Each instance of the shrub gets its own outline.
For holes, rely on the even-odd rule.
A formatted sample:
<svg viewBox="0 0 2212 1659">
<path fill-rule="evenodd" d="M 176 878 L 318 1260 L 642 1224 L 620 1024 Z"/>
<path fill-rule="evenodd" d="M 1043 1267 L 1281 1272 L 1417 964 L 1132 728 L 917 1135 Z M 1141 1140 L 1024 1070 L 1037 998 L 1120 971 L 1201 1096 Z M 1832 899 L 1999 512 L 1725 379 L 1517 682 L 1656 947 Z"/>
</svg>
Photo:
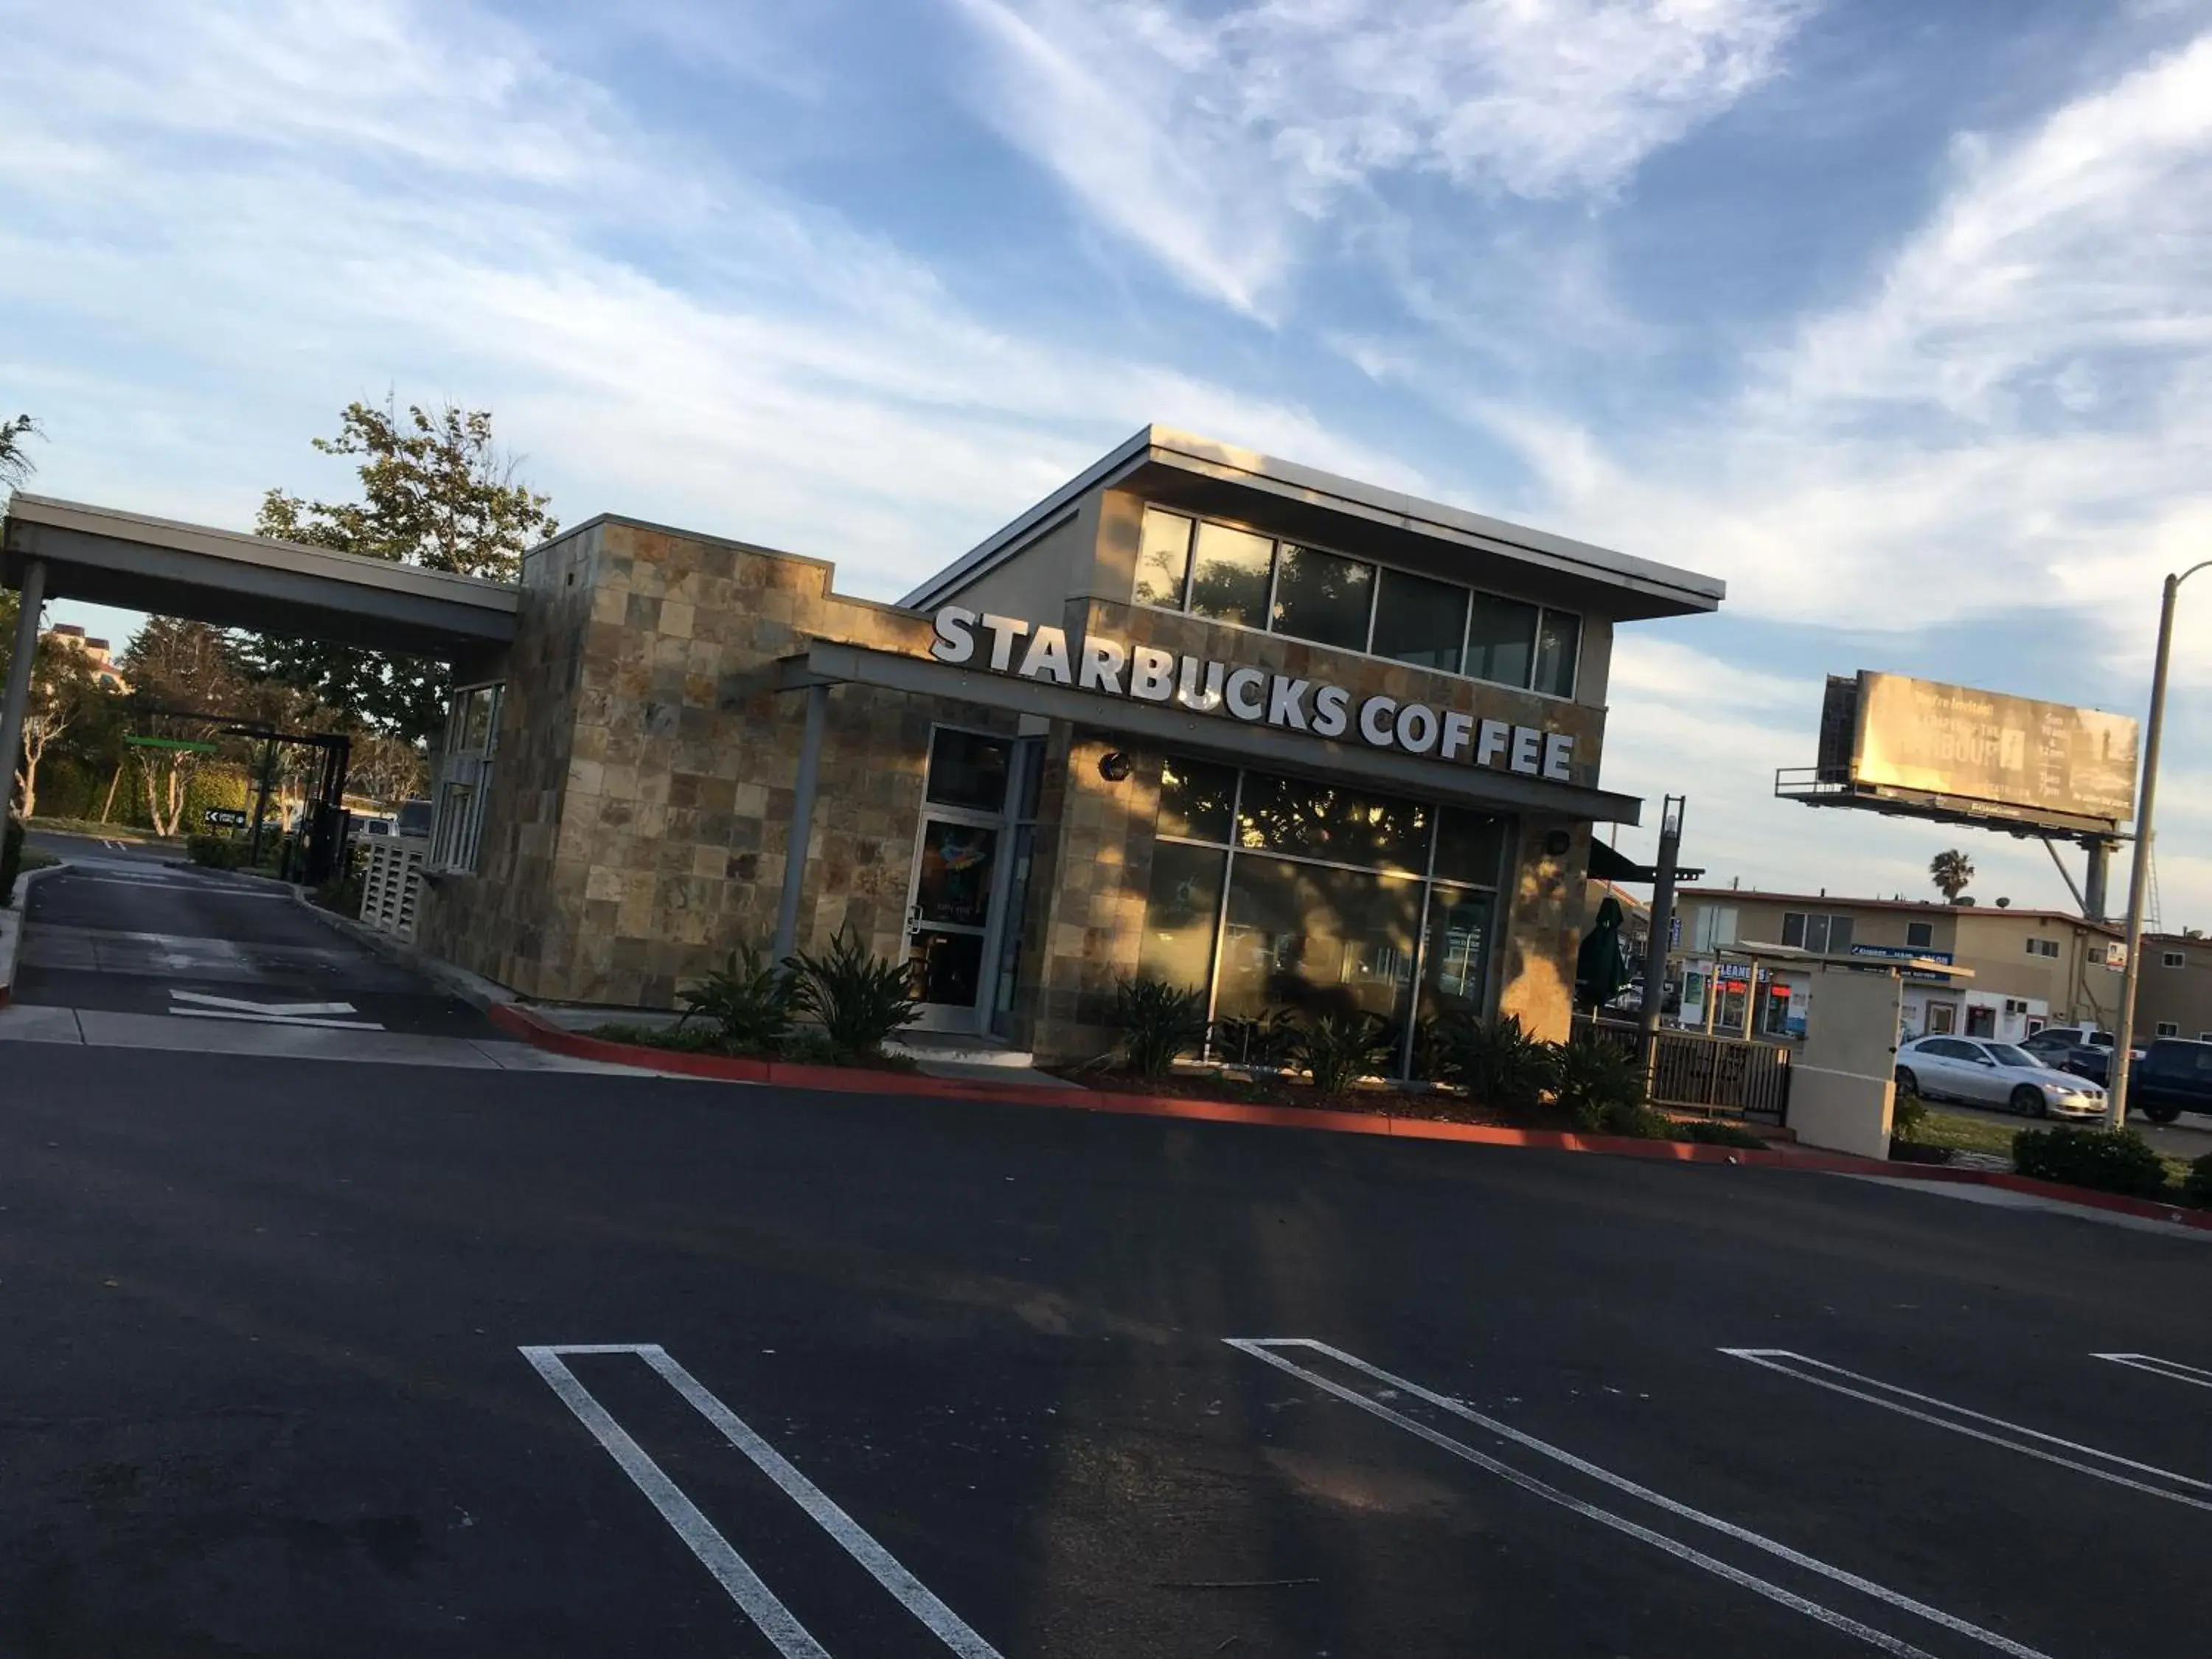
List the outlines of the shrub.
<svg viewBox="0 0 2212 1659">
<path fill-rule="evenodd" d="M 1113 1021 L 1121 1032 L 1127 1071 L 1139 1079 L 1152 1079 L 1166 1076 L 1178 1055 L 1195 1048 L 1206 1035 L 1204 992 L 1142 975 L 1117 981 Z"/>
<path fill-rule="evenodd" d="M 1525 1031 L 1516 1015 L 1505 1015 L 1486 1021 L 1460 1015 L 1440 1019 L 1438 1036 L 1448 1079 L 1463 1085 L 1476 1101 L 1501 1111 L 1525 1110 L 1536 1105 L 1555 1076 L 1555 1049 Z"/>
<path fill-rule="evenodd" d="M 1214 1022 L 1211 1039 L 1214 1056 L 1226 1064 L 1266 1069 L 1279 1069 L 1290 1063 L 1296 1052 L 1299 1032 L 1295 1017 L 1279 1007 L 1256 1018 L 1226 1015 Z"/>
<path fill-rule="evenodd" d="M 1893 1139 L 1910 1141 L 1914 1139 L 1929 1116 L 1929 1107 L 1917 1096 L 1899 1094 L 1895 1098 L 1893 1112 Z"/>
<path fill-rule="evenodd" d="M 2212 1153 L 2193 1160 L 2179 1187 L 2179 1197 L 2183 1202 L 2197 1207 L 2212 1208 Z"/>
<path fill-rule="evenodd" d="M 2154 1150 L 2132 1130 L 2080 1129 L 2063 1127 L 2043 1130 L 2022 1130 L 2014 1135 L 2013 1151 L 2014 1167 L 2021 1175 L 2125 1195 L 2154 1198 L 2166 1195 L 2166 1177 L 2163 1162 Z"/>
<path fill-rule="evenodd" d="M 0 831 L 0 908 L 10 903 L 21 860 L 25 831 L 21 821 L 11 815 L 6 817 L 4 830 Z"/>
<path fill-rule="evenodd" d="M 1735 1123 L 1708 1120 L 1674 1125 L 1673 1138 L 1687 1143 L 1723 1146 L 1751 1150 L 1764 1150 L 1768 1143 L 1760 1136 Z"/>
<path fill-rule="evenodd" d="M 817 956 L 799 951 L 787 961 L 793 975 L 792 1007 L 819 1021 L 836 1060 L 881 1059 L 883 1044 L 915 1020 L 920 1012 L 906 965 L 869 952 L 849 925 L 834 938 L 828 951 Z"/>
<path fill-rule="evenodd" d="M 1387 1066 L 1395 1046 L 1391 1027 L 1370 1012 L 1355 1011 L 1347 1014 L 1320 1014 L 1303 1022 L 1297 1035 L 1297 1057 L 1309 1071 L 1316 1092 L 1328 1098 L 1346 1093 L 1358 1079 Z"/>
<path fill-rule="evenodd" d="M 759 1054 L 774 1050 L 789 1033 L 794 1022 L 793 981 L 749 944 L 729 951 L 724 966 L 678 994 L 684 1011 L 677 1023 L 679 1029 L 696 1018 L 711 1023 L 722 1046 L 732 1053 Z"/>
<path fill-rule="evenodd" d="M 218 870 L 230 870 L 242 867 L 246 862 L 247 844 L 225 836 L 195 834 L 186 837 L 185 850 L 188 861 L 195 865 Z"/>
<path fill-rule="evenodd" d="M 1554 1081 L 1559 1105 L 1572 1115 L 1579 1127 L 1625 1133 L 1637 1131 L 1613 1127 L 1634 1121 L 1634 1114 L 1644 1106 L 1644 1071 L 1636 1058 L 1612 1042 L 1583 1034 L 1554 1052 Z"/>
</svg>

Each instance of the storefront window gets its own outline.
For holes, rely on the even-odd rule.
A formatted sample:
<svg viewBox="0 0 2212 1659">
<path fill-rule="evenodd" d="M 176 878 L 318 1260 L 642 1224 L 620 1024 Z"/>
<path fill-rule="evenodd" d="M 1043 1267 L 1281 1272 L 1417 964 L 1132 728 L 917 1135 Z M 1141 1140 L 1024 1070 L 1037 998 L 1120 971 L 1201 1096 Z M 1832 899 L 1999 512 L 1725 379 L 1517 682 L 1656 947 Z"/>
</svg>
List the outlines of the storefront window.
<svg viewBox="0 0 2212 1659">
<path fill-rule="evenodd" d="M 1222 849 L 1164 842 L 1155 844 L 1139 971 L 1172 985 L 1203 989 L 1211 982 L 1213 951 L 1227 853 Z"/>
<path fill-rule="evenodd" d="M 1246 854 L 1237 858 L 1231 870 L 1216 1008 L 1221 1015 L 1257 1016 L 1273 1007 L 1288 1007 L 1309 1015 L 1346 1014 L 1362 1010 L 1389 1020 L 1402 1019 L 1411 979 L 1421 897 L 1420 881 Z"/>
<path fill-rule="evenodd" d="M 1193 525 L 1188 518 L 1147 507 L 1143 516 L 1137 572 L 1136 599 L 1138 603 L 1178 609 L 1182 605 Z"/>
<path fill-rule="evenodd" d="M 1268 594 L 1273 544 L 1267 538 L 1204 521 L 1197 526 L 1189 609 L 1194 614 L 1255 629 L 1264 629 L 1267 622 Z"/>
<path fill-rule="evenodd" d="M 1366 648 L 1376 574 L 1374 566 L 1297 544 L 1284 544 L 1277 572 L 1273 619 L 1276 632 L 1355 652 Z"/>
<path fill-rule="evenodd" d="M 1439 885 L 1433 891 L 1430 902 L 1423 959 L 1420 1013 L 1430 1016 L 1449 1012 L 1481 1012 L 1486 994 L 1489 957 L 1496 900 L 1494 892 Z"/>
<path fill-rule="evenodd" d="M 1309 781 L 1248 773 L 1239 810 L 1237 844 L 1241 847 L 1363 866 L 1420 872 L 1426 869 L 1431 809 L 1425 803 L 1360 794 Z"/>
<path fill-rule="evenodd" d="M 1320 549 L 1148 507 L 1142 518 L 1133 593 L 1137 602 L 1429 668 L 1563 697 L 1573 696 L 1582 630 L 1577 616 Z"/>
<path fill-rule="evenodd" d="M 1231 838 L 1237 775 L 1235 768 L 1171 757 L 1164 763 L 1156 834 L 1163 836 L 1226 843 Z"/>
<path fill-rule="evenodd" d="M 932 804 L 996 813 L 1005 802 L 1010 749 L 1007 740 L 940 726 L 933 732 L 928 768 L 927 797 Z"/>
<path fill-rule="evenodd" d="M 1538 637 L 1533 690 L 1558 697 L 1573 696 L 1581 620 L 1572 614 L 1546 609 Z"/>
<path fill-rule="evenodd" d="M 1479 592 L 1474 596 L 1468 633 L 1465 672 L 1473 678 L 1518 686 L 1527 686 L 1536 639 L 1539 607 Z"/>
<path fill-rule="evenodd" d="M 1497 895 L 1511 825 L 1494 815 L 1338 789 L 1321 784 L 1170 757 L 1164 761 L 1139 970 L 1166 981 L 1207 989 L 1211 1015 L 1255 1017 L 1278 1008 L 1312 1014 L 1364 1011 L 1403 1027 L 1418 979 L 1421 1011 L 1486 1007 Z"/>
<path fill-rule="evenodd" d="M 1469 598 L 1468 589 L 1391 568 L 1382 571 L 1371 647 L 1375 654 L 1443 672 L 1460 672 Z"/>
</svg>

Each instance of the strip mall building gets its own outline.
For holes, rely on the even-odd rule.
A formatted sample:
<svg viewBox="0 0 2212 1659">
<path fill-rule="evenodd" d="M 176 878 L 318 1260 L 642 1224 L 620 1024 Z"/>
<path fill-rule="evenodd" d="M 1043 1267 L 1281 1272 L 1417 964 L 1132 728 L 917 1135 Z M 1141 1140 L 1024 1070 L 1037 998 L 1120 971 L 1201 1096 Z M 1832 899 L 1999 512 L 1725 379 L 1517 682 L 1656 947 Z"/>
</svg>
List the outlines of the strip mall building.
<svg viewBox="0 0 2212 1659">
<path fill-rule="evenodd" d="M 739 944 L 820 948 L 842 928 L 911 966 L 927 1025 L 1062 1059 L 1109 1048 L 1116 981 L 1145 972 L 1203 988 L 1215 1016 L 1359 1007 L 1397 1022 L 1449 1002 L 1514 1012 L 1546 1036 L 1566 1030 L 1591 824 L 1636 821 L 1640 803 L 1601 787 L 1608 665 L 1617 623 L 1714 611 L 1724 591 L 1717 580 L 1156 428 L 1140 433 L 893 605 L 840 595 L 823 562 L 617 518 L 593 519 L 527 556 L 514 641 L 495 677 L 460 690 L 438 774 L 437 818 L 416 934 L 426 949 L 536 1000 L 660 1007 Z"/>
</svg>

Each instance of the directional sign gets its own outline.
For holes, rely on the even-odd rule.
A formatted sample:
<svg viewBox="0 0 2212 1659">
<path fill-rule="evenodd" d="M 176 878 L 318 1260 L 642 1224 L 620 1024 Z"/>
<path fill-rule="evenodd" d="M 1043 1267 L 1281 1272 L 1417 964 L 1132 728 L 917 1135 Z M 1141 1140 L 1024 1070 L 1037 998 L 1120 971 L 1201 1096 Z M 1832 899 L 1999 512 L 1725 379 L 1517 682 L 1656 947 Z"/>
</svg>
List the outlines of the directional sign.
<svg viewBox="0 0 2212 1659">
<path fill-rule="evenodd" d="M 244 828 L 249 823 L 249 816 L 244 810 L 222 807 L 209 807 L 204 810 L 204 822 L 210 826 L 228 828 Z"/>
<path fill-rule="evenodd" d="M 381 1030 L 385 1028 L 378 1022 L 334 1018 L 357 1012 L 350 1002 L 264 1002 L 172 988 L 173 1013 L 185 1017 L 228 1019 L 245 1022 L 362 1030 Z"/>
</svg>

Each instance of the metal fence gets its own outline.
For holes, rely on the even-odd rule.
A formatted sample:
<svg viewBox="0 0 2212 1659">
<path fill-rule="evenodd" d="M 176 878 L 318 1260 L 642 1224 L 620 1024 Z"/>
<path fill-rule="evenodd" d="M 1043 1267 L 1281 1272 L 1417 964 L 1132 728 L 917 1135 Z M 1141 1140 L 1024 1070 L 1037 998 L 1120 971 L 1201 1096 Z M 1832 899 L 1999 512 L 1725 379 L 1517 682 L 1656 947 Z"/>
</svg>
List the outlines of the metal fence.
<svg viewBox="0 0 2212 1659">
<path fill-rule="evenodd" d="M 1754 1119 L 1779 1125 L 1786 1120 L 1791 1050 L 1777 1043 L 1683 1030 L 1662 1030 L 1656 1035 L 1651 1068 L 1650 1101 L 1662 1108 Z M 1641 1051 L 1641 1032 L 1634 1024 L 1577 1017 L 1575 1032 L 1618 1045 L 1632 1055 Z"/>
</svg>

